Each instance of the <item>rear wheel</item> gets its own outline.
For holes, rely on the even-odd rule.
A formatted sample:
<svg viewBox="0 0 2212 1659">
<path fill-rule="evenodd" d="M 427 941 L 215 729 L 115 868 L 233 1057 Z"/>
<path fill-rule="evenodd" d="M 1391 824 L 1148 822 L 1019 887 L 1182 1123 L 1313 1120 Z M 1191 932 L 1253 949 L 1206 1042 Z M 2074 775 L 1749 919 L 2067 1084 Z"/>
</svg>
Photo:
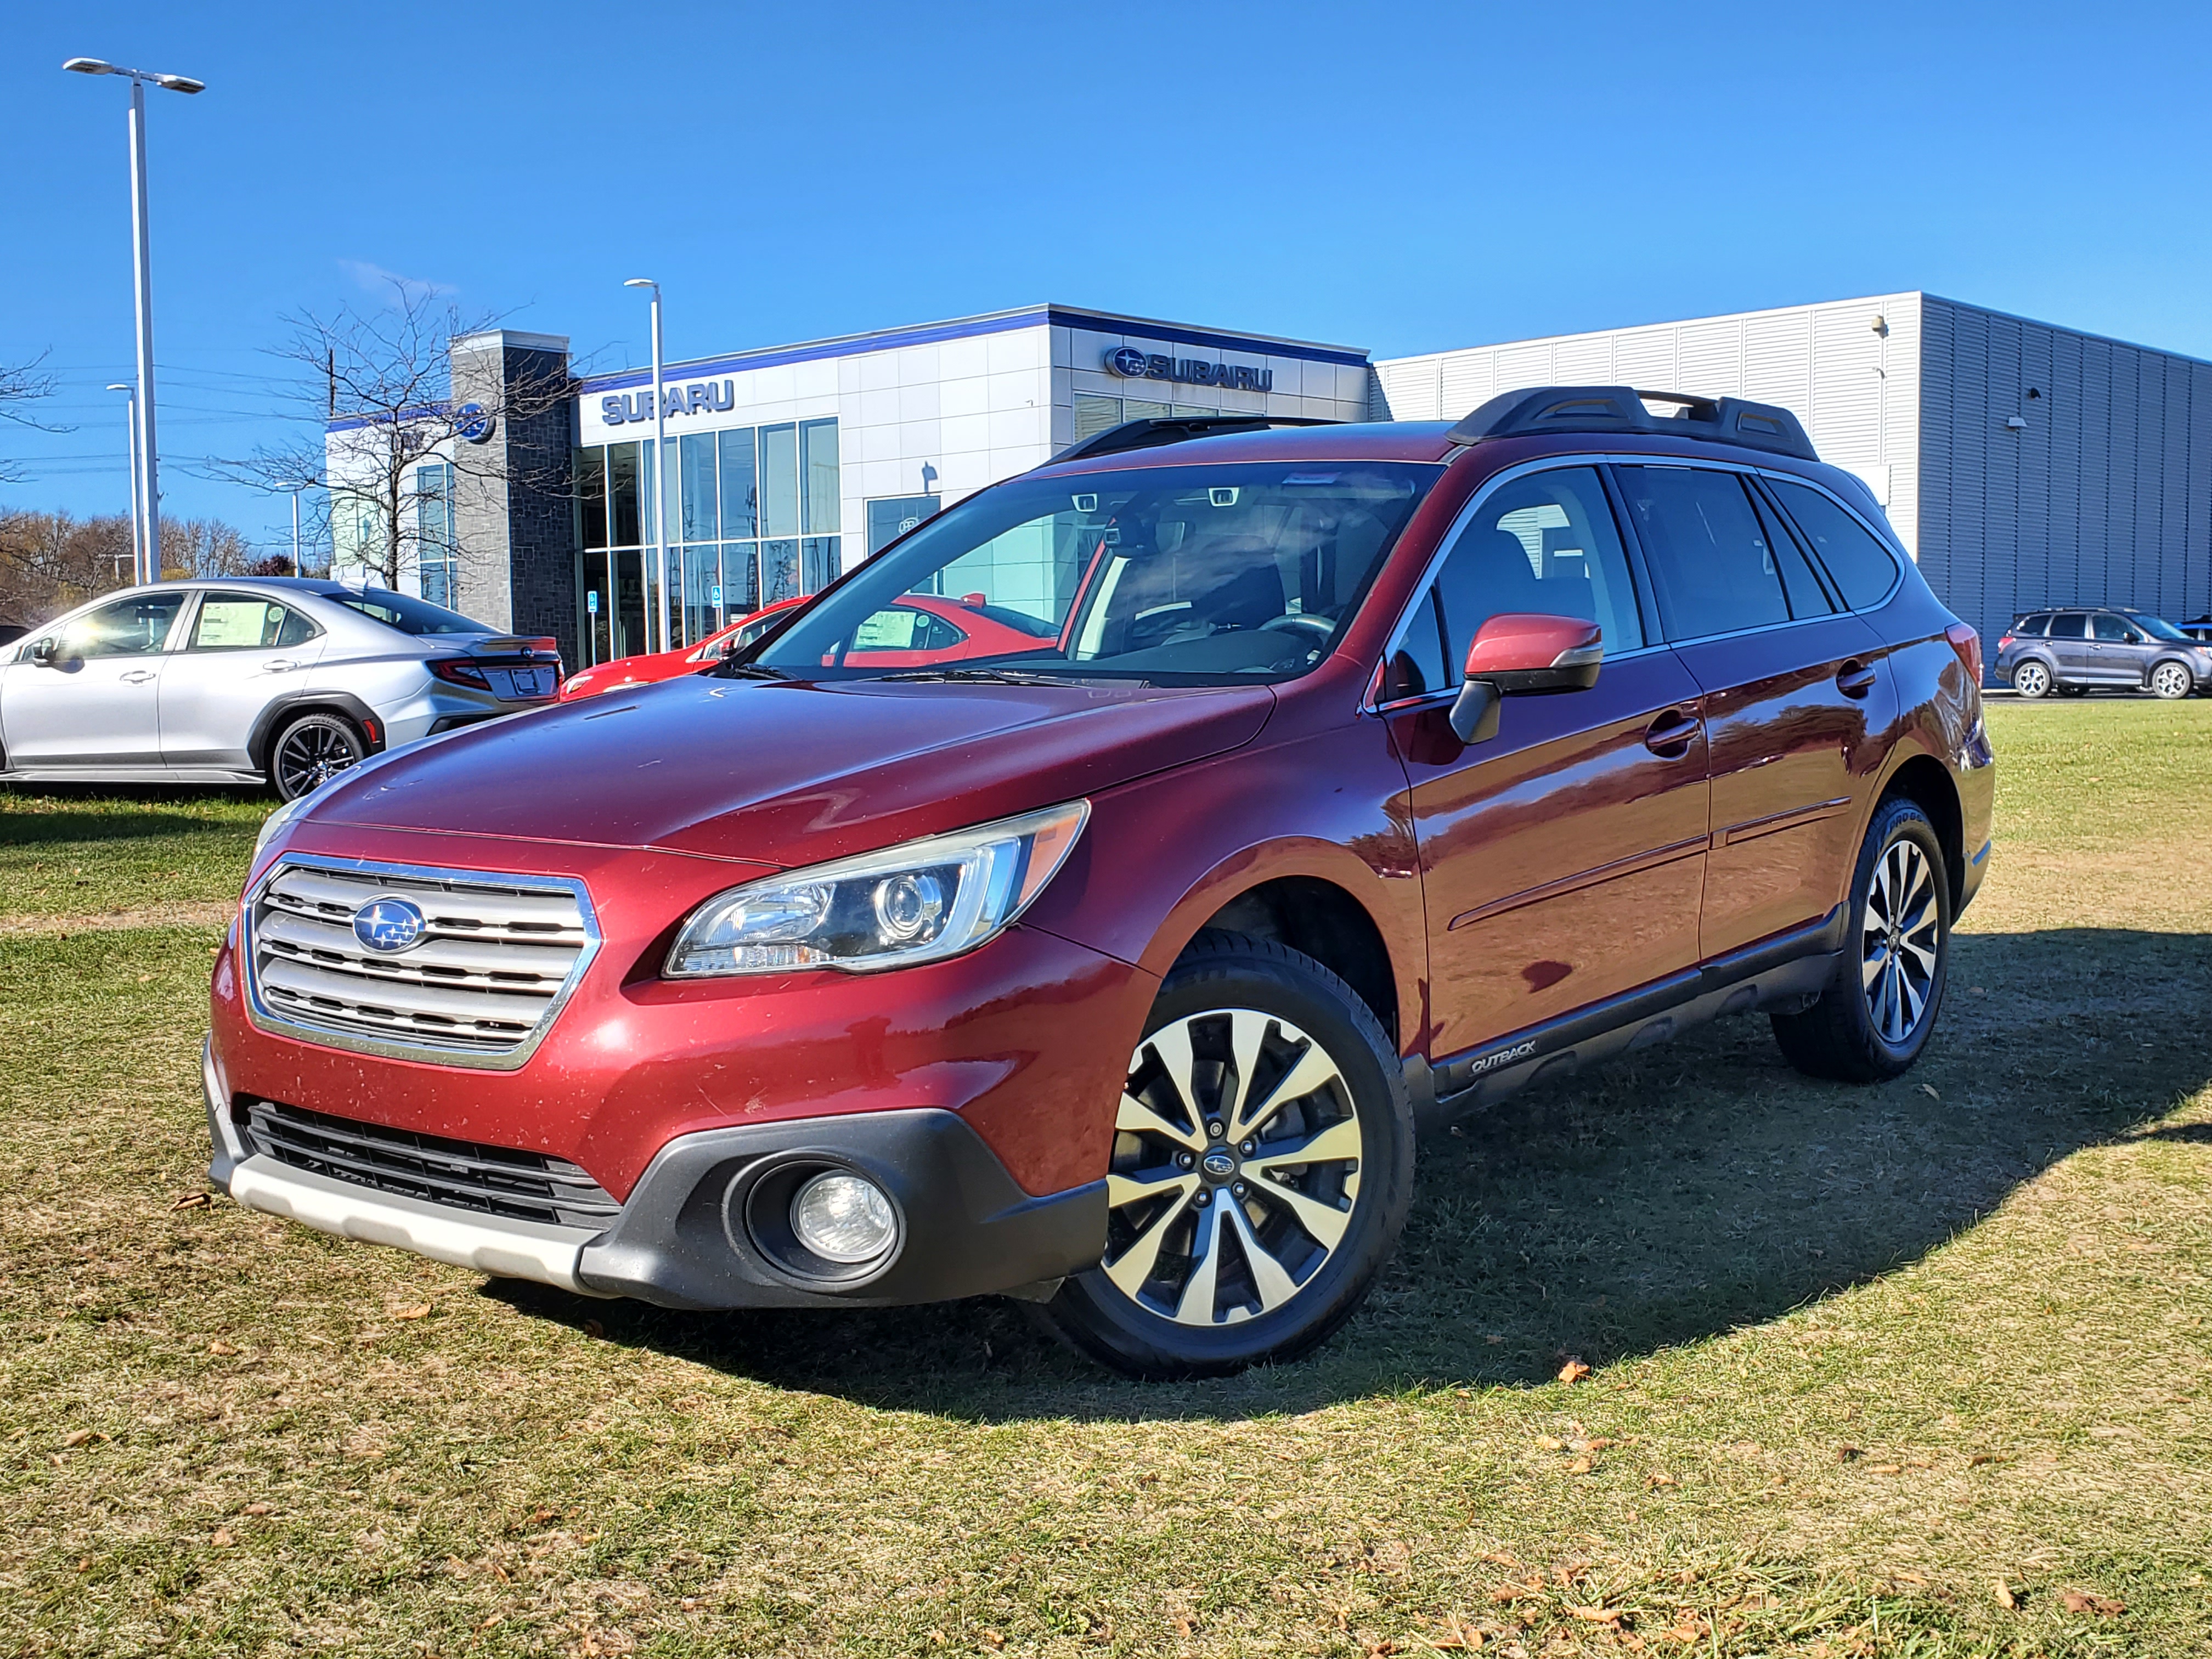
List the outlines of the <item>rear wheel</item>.
<svg viewBox="0 0 2212 1659">
<path fill-rule="evenodd" d="M 2185 664 L 2171 660 L 2157 664 L 2152 672 L 2148 686 L 2154 696 L 2165 700 L 2177 700 L 2187 697 L 2193 688 L 2193 677 Z"/>
<path fill-rule="evenodd" d="M 282 799 L 290 801 L 311 792 L 338 774 L 360 763 L 367 756 L 367 743 L 350 722 L 335 714 L 314 713 L 301 716 L 283 727 L 271 747 L 268 771 L 270 786 Z"/>
<path fill-rule="evenodd" d="M 1934 1029 L 1947 981 L 1951 900 L 1941 841 L 1921 806 L 1900 796 L 1885 802 L 1877 811 L 1862 850 L 1848 907 L 1851 923 L 1833 975 L 1816 1004 L 1802 1012 L 1771 1016 L 1777 1042 L 1791 1066 L 1808 1075 L 1865 1084 L 1898 1077 L 1915 1063 Z"/>
<path fill-rule="evenodd" d="M 1127 1374 L 1148 1379 L 1229 1374 L 1256 1363 L 1295 1358 L 1322 1342 L 1355 1311 L 1395 1245 L 1410 1200 L 1414 1130 L 1396 1054 L 1370 1010 L 1322 964 L 1277 944 L 1226 934 L 1202 934 L 1164 981 L 1121 1092 L 1108 1183 L 1109 1242 L 1100 1267 L 1066 1281 L 1044 1312 L 1056 1331 L 1082 1352 Z"/>
<path fill-rule="evenodd" d="M 2049 669 L 2040 661 L 2031 659 L 2019 664 L 2013 672 L 2012 679 L 2013 689 L 2023 698 L 2038 699 L 2048 695 L 2052 689 L 2053 682 Z"/>
</svg>

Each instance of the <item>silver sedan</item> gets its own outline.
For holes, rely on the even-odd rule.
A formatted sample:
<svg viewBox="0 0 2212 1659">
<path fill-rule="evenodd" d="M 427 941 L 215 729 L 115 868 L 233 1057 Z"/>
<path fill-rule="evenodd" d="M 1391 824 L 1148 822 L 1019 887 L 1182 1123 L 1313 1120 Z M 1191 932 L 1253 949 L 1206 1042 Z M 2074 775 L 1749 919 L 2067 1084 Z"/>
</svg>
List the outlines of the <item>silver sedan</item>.
<svg viewBox="0 0 2212 1659">
<path fill-rule="evenodd" d="M 291 800 L 370 755 L 445 731 L 554 702 L 562 674 L 556 641 L 508 634 L 406 594 L 293 577 L 165 582 L 102 596 L 0 651 L 0 782 L 264 783 Z"/>
</svg>

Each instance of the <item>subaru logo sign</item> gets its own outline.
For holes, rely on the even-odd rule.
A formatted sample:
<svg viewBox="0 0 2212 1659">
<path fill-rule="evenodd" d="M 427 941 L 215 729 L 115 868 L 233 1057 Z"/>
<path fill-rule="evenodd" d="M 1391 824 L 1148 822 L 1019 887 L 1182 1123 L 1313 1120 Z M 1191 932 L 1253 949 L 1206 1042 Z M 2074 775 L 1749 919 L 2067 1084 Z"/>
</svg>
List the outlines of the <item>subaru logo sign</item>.
<svg viewBox="0 0 2212 1659">
<path fill-rule="evenodd" d="M 495 418 L 478 403 L 471 402 L 461 404 L 456 411 L 455 434 L 471 444 L 483 444 L 492 437 L 495 424 Z"/>
<path fill-rule="evenodd" d="M 1146 355 L 1135 348 L 1126 346 L 1111 352 L 1107 363 L 1112 372 L 1125 378 L 1143 378 L 1146 372 Z"/>
<path fill-rule="evenodd" d="M 1237 1164 L 1233 1156 L 1224 1150 L 1217 1148 L 1206 1153 L 1200 1164 L 1206 1176 L 1218 1180 L 1225 1179 L 1236 1172 Z"/>
<path fill-rule="evenodd" d="M 424 914 L 414 902 L 402 897 L 386 896 L 372 901 L 356 914 L 351 926 L 356 937 L 368 950 L 382 954 L 397 954 L 418 944 L 427 927 Z"/>
<path fill-rule="evenodd" d="M 1273 369 L 1145 352 L 1134 347 L 1126 346 L 1106 352 L 1102 362 L 1108 371 L 1124 379 L 1146 379 L 1240 391 L 1270 392 L 1273 386 Z"/>
</svg>

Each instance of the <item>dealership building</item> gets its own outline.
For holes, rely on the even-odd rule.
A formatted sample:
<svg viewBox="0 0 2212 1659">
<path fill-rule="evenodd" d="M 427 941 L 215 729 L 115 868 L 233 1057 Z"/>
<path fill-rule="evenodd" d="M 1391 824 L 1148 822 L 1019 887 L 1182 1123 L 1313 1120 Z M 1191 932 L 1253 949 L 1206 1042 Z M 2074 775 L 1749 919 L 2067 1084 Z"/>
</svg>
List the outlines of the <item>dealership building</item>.
<svg viewBox="0 0 2212 1659">
<path fill-rule="evenodd" d="M 649 648 L 665 599 L 655 550 L 655 503 L 665 512 L 669 629 L 688 642 L 773 599 L 815 590 L 925 516 L 1121 420 L 1227 412 L 1335 421 L 1455 419 L 1498 392 L 1543 384 L 1607 384 L 1771 401 L 1798 415 L 1822 456 L 1866 480 L 1939 596 L 1990 637 L 2025 609 L 2064 602 L 2130 605 L 2180 620 L 2212 611 L 2212 364 L 1914 292 L 1905 292 L 1375 361 L 1363 349 L 1050 305 L 665 364 L 661 413 L 666 465 L 657 465 L 651 370 L 571 376 L 565 338 L 500 331 L 454 342 L 454 394 L 511 410 L 427 452 L 409 477 L 402 586 L 501 626 L 557 637 L 572 665 Z M 381 538 L 374 501 L 348 495 L 349 443 L 360 421 L 330 422 L 335 563 L 343 576 Z M 557 399 L 507 398 L 522 385 L 559 385 Z M 481 489 L 437 488 L 458 471 L 494 481 Z"/>
</svg>

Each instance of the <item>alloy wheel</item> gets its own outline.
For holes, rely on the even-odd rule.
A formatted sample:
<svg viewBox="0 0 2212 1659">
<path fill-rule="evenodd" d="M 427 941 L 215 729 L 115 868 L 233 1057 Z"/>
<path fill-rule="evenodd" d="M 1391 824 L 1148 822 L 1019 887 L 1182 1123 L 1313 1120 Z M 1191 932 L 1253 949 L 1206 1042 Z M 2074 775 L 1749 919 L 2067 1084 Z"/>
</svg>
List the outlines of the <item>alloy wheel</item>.
<svg viewBox="0 0 2212 1659">
<path fill-rule="evenodd" d="M 2163 699 L 2172 700 L 2185 697 L 2191 689 L 2191 678 L 2186 668 L 2181 664 L 2169 661 L 2158 665 L 2152 673 L 2150 688 L 2154 695 Z"/>
<path fill-rule="evenodd" d="M 2047 670 L 2039 662 L 2030 661 L 2022 664 L 2015 670 L 2013 678 L 2014 688 L 2021 696 L 2030 698 L 2041 697 L 2051 689 L 2051 679 Z"/>
<path fill-rule="evenodd" d="M 306 720 L 287 731 L 278 746 L 276 764 L 280 787 L 288 799 L 308 793 L 359 762 L 362 757 L 356 744 L 331 720 Z"/>
<path fill-rule="evenodd" d="M 1364 1134 L 1340 1065 L 1319 1042 L 1282 1018 L 1243 1008 L 1195 1013 L 1164 1026 L 1138 1044 L 1117 1114 L 1115 1155 L 1108 1178 L 1109 1240 L 1103 1273 L 1132 1303 L 1181 1324 L 1210 1328 L 1275 1312 L 1310 1283 L 1345 1237 L 1358 1195 Z"/>
<path fill-rule="evenodd" d="M 1885 849 L 1869 888 L 1862 926 L 1862 981 L 1873 1024 L 1885 1042 L 1902 1047 L 1917 1026 L 1931 1000 L 1937 965 L 1941 918 L 1933 868 L 1920 846 L 1902 837 Z"/>
</svg>

